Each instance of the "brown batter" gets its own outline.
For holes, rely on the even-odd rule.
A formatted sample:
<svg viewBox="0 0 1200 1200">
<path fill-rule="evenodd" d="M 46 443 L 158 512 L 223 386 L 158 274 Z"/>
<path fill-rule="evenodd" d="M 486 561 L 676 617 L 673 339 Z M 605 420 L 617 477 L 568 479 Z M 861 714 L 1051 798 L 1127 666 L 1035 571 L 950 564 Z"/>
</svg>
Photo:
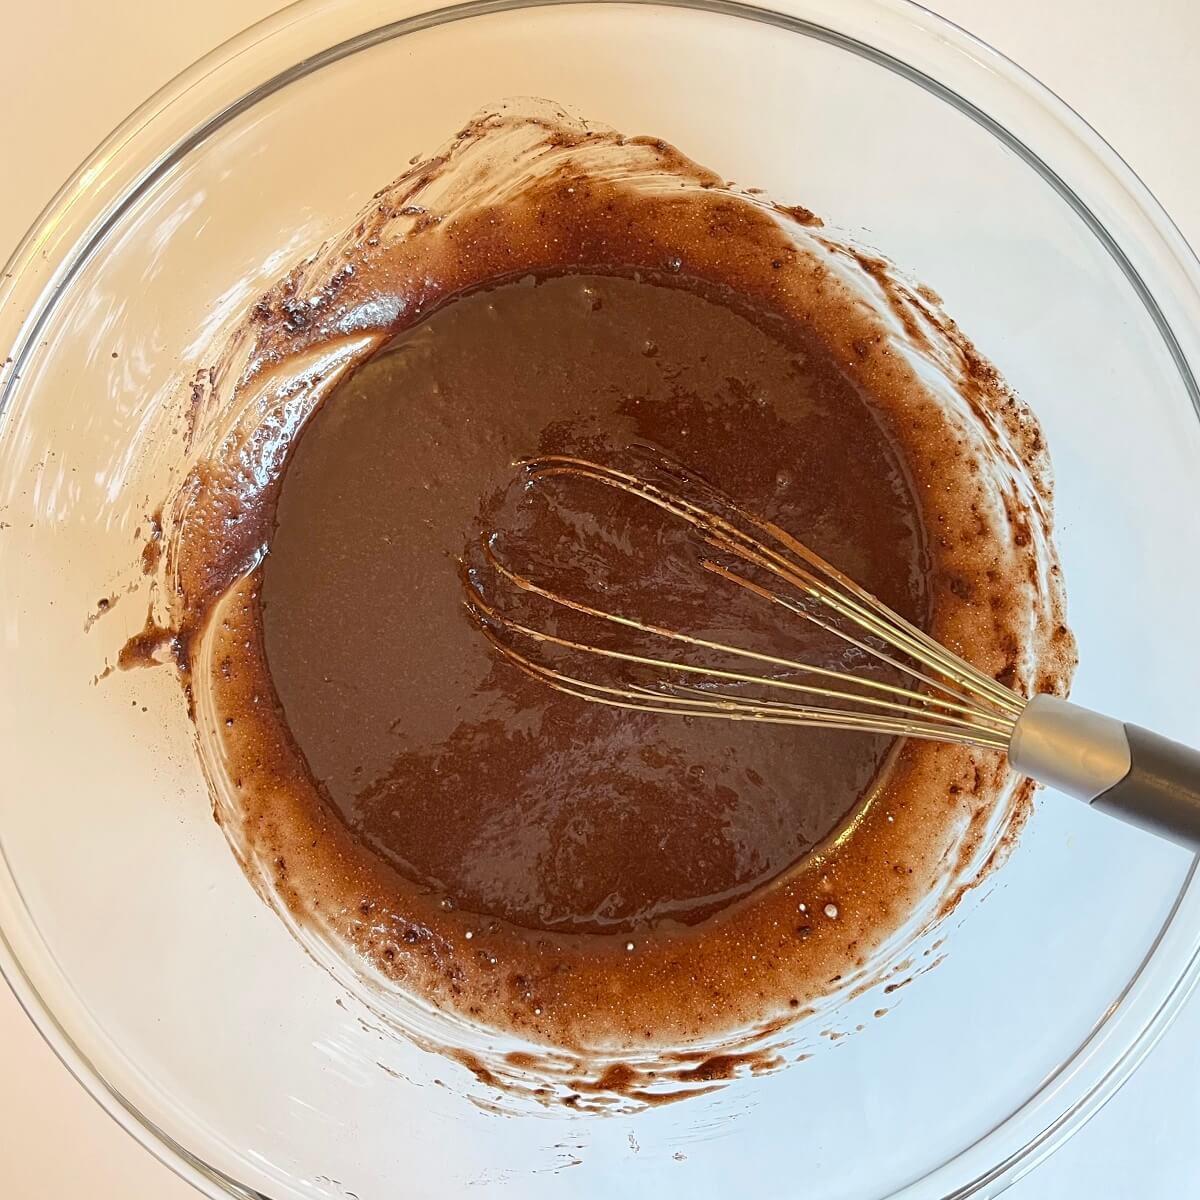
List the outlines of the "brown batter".
<svg viewBox="0 0 1200 1200">
<path fill-rule="evenodd" d="M 885 261 L 834 237 L 811 213 L 736 193 L 668 145 L 585 126 L 544 107 L 484 114 L 379 195 L 360 221 L 268 292 L 195 385 L 189 406 L 187 468 L 164 505 L 153 620 L 125 658 L 168 657 L 181 668 L 218 817 L 251 880 L 325 962 L 329 950 L 407 1028 L 403 997 L 533 1045 L 571 1048 L 572 1095 L 637 1083 L 630 1048 L 694 1064 L 787 1023 L 839 988 L 861 985 L 882 947 L 902 946 L 987 870 L 1021 824 L 1030 795 L 999 756 L 958 747 L 608 711 L 542 689 L 497 658 L 462 611 L 457 557 L 477 565 L 480 531 L 498 528 L 506 557 L 649 618 L 820 659 L 834 648 L 737 590 L 720 593 L 668 531 L 615 495 L 522 492 L 511 460 L 543 450 L 616 458 L 637 441 L 661 448 L 800 537 L 978 666 L 1020 691 L 1063 691 L 1074 660 L 1051 533 L 1047 462 L 1038 424 L 942 311 L 933 293 L 904 284 Z M 477 1068 L 491 1080 L 518 1063 L 497 1053 Z"/>
<path fill-rule="evenodd" d="M 306 426 L 286 469 L 261 587 L 267 661 L 285 719 L 316 780 L 355 834 L 406 875 L 463 909 L 532 928 L 623 931 L 665 917 L 693 923 L 777 875 L 835 827 L 870 784 L 889 747 L 884 738 L 740 723 L 697 722 L 590 706 L 541 686 L 498 659 L 466 615 L 454 560 L 485 525 L 499 523 L 519 561 L 559 575 L 574 569 L 574 595 L 595 596 L 599 577 L 612 605 L 650 621 L 834 665 L 844 651 L 836 640 L 693 568 L 646 505 L 595 493 L 569 496 L 574 505 L 505 514 L 502 502 L 516 458 L 533 451 L 593 454 L 637 442 L 661 447 L 787 528 L 802 529 L 820 552 L 911 615 L 923 615 L 918 516 L 898 462 L 873 412 L 818 350 L 763 315 L 756 322 L 679 288 L 587 275 L 513 283 L 454 302 L 406 333 L 331 396 Z M 514 516 L 525 517 L 513 545 Z"/>
</svg>

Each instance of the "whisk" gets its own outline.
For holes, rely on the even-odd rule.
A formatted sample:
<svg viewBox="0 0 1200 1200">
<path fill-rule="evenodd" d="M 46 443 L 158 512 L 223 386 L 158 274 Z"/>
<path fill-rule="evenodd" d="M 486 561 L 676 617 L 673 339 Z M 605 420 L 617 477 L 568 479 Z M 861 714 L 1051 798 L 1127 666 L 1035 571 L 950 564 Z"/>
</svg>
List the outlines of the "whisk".
<svg viewBox="0 0 1200 1200">
<path fill-rule="evenodd" d="M 665 626 L 605 607 L 606 594 L 569 595 L 545 585 L 502 557 L 498 533 L 484 535 L 481 555 L 491 578 L 551 612 L 613 631 L 629 631 L 635 643 L 609 645 L 556 632 L 559 622 L 516 617 L 486 596 L 477 569 L 464 569 L 465 602 L 479 628 L 502 658 L 547 687 L 589 703 L 654 714 L 848 730 L 933 740 L 1005 752 L 1015 771 L 1183 845 L 1200 851 L 1200 752 L 1049 694 L 1024 698 L 935 641 L 776 524 L 750 512 L 720 490 L 669 459 L 654 454 L 648 470 L 624 470 L 580 457 L 546 455 L 517 463 L 529 484 L 555 476 L 587 480 L 654 506 L 700 542 L 702 569 L 836 638 L 853 652 L 854 670 L 802 661 Z M 596 664 L 618 667 L 625 676 L 595 678 Z M 693 661 L 696 650 L 718 658 L 721 666 Z M 887 677 L 877 677 L 858 664 L 873 664 Z"/>
</svg>

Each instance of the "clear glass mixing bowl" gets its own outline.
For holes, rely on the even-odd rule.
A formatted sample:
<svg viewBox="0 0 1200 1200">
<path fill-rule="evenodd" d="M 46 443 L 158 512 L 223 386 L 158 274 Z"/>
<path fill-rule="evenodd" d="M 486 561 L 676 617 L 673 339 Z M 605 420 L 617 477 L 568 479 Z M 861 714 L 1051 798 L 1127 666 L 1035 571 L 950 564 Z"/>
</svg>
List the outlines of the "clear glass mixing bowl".
<svg viewBox="0 0 1200 1200">
<path fill-rule="evenodd" d="M 1076 697 L 1185 740 L 1200 740 L 1195 596 L 1200 592 L 1200 427 L 1194 371 L 1200 362 L 1200 272 L 1185 244 L 1131 172 L 1076 116 L 1011 64 L 950 25 L 900 0 L 782 0 L 772 8 L 715 0 L 668 4 L 472 4 L 432 9 L 412 0 L 311 0 L 284 11 L 209 55 L 147 103 L 78 170 L 7 264 L 0 287 L 0 557 L 0 731 L 8 779 L 0 805 L 0 958 L 23 1004 L 79 1078 L 128 1129 L 207 1194 L 285 1198 L 480 1195 L 744 1195 L 833 1199 L 994 1195 L 1078 1128 L 1128 1076 L 1181 1004 L 1199 972 L 1200 896 L 1188 856 L 1050 794 L 985 898 L 955 915 L 941 966 L 870 1006 L 891 1010 L 837 1041 L 810 1029 L 811 1059 L 703 1099 L 631 1116 L 500 1116 L 470 1103 L 464 1069 L 385 1033 L 302 949 L 248 887 L 212 818 L 177 687 L 164 671 L 98 676 L 144 617 L 135 536 L 162 485 L 162 453 L 189 382 L 219 330 L 292 260 L 346 223 L 370 195 L 484 104 L 512 95 L 545 95 L 626 131 L 659 134 L 735 179 L 827 215 L 925 280 L 1042 418 L 1056 462 L 1061 543 L 1082 658 Z M 118 597 L 94 624 L 98 600 Z"/>
</svg>

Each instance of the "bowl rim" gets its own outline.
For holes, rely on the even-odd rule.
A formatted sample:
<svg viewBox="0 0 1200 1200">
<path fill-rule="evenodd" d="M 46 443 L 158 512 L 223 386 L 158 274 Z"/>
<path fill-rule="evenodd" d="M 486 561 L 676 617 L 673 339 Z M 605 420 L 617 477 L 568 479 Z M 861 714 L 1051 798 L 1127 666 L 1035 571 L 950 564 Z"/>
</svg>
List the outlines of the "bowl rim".
<svg viewBox="0 0 1200 1200">
<path fill-rule="evenodd" d="M 1108 198 L 1157 243 L 1141 248 L 1177 277 L 1186 309 L 1200 318 L 1200 263 L 1177 227 L 1127 162 L 1068 104 L 1017 64 L 960 26 L 911 0 L 604 0 L 470 0 L 443 6 L 429 0 L 395 0 L 398 16 L 299 58 L 263 81 L 242 84 L 256 75 L 253 51 L 299 39 L 325 15 L 349 8 L 338 0 L 296 0 L 208 52 L 150 96 L 85 159 L 44 208 L 0 271 L 0 379 L 0 421 L 58 298 L 127 209 L 144 190 L 226 123 L 292 82 L 369 47 L 413 33 L 476 17 L 540 8 L 625 5 L 690 10 L 762 23 L 830 44 L 890 70 L 957 108 L 1026 162 L 1069 205 L 1114 259 L 1161 335 L 1200 420 L 1200 388 L 1190 363 L 1200 364 L 1200 335 L 1188 336 L 1189 325 L 1172 320 L 1102 218 L 1037 150 L 968 97 L 904 58 L 846 31 L 847 18 L 868 11 L 883 31 L 944 54 L 946 47 L 958 52 L 958 70 L 1024 104 L 1072 152 L 1107 174 Z M 1186 909 L 1200 911 L 1197 865 L 1194 859 L 1170 914 L 1108 1015 L 1028 1100 L 959 1153 L 892 1195 L 892 1200 L 912 1200 L 934 1187 L 943 1200 L 997 1195 L 1069 1139 L 1114 1095 L 1153 1048 L 1200 980 L 1200 934 L 1191 939 L 1190 956 L 1178 977 L 1153 961 Z M 0 970 L 33 1024 L 70 1072 L 112 1118 L 176 1174 L 210 1197 L 269 1200 L 196 1156 L 131 1103 L 100 1071 L 42 994 L 21 953 L 37 949 L 0 921 Z M 1135 1025 L 1135 1014 L 1116 1010 L 1146 990 L 1162 998 L 1113 1061 L 1089 1073 L 1080 1062 L 1115 1018 Z M 1003 1131 L 1060 1085 L 1073 1085 L 1073 1096 L 1022 1143 L 995 1162 L 993 1150 Z M 198 125 L 181 119 L 182 102 L 206 87 L 233 86 L 234 96 L 212 113 L 204 96 Z M 19 891 L 0 844 L 0 893 L 9 885 L 19 900 Z M 991 1163 L 961 1181 L 976 1160 Z M 1145 978 L 1154 965 L 1167 981 Z"/>
</svg>

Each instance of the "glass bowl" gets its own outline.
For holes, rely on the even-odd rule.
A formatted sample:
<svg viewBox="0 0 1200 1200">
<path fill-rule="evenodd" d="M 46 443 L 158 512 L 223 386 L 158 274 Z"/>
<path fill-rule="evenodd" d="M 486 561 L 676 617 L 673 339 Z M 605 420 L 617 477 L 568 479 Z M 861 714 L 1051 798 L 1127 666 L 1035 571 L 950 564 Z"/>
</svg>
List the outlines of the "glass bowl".
<svg viewBox="0 0 1200 1200">
<path fill-rule="evenodd" d="M 464 1067 L 395 1037 L 311 958 L 248 886 L 214 822 L 179 689 L 165 671 L 103 674 L 146 613 L 137 560 L 193 377 L 222 332 L 289 264 L 346 224 L 371 195 L 485 104 L 514 95 L 543 95 L 627 132 L 660 135 L 735 180 L 825 215 L 926 282 L 1041 417 L 1056 465 L 1060 539 L 1081 659 L 1076 698 L 1184 740 L 1200 741 L 1194 608 L 1200 585 L 1199 269 L 1182 239 L 1127 167 L 1074 114 L 1011 64 L 954 27 L 901 0 L 791 0 L 769 8 L 731 2 L 519 4 L 490 1 L 434 9 L 406 0 L 307 0 L 254 27 L 196 64 L 136 112 L 73 176 L 16 252 L 0 283 L 0 546 L 0 731 L 9 780 L 0 807 L 0 960 L 18 996 L 68 1066 L 119 1121 L 207 1195 L 285 1198 L 480 1195 L 744 1194 L 832 1199 L 993 1196 L 1062 1142 L 1118 1088 L 1162 1032 L 1200 973 L 1200 895 L 1187 854 L 1047 794 L 1009 861 L 949 921 L 945 946 L 924 946 L 907 986 L 858 998 L 858 1007 L 801 1031 L 808 1060 L 678 1105 L 607 1118 L 556 1110 L 518 1118 L 490 1111 Z"/>
</svg>

